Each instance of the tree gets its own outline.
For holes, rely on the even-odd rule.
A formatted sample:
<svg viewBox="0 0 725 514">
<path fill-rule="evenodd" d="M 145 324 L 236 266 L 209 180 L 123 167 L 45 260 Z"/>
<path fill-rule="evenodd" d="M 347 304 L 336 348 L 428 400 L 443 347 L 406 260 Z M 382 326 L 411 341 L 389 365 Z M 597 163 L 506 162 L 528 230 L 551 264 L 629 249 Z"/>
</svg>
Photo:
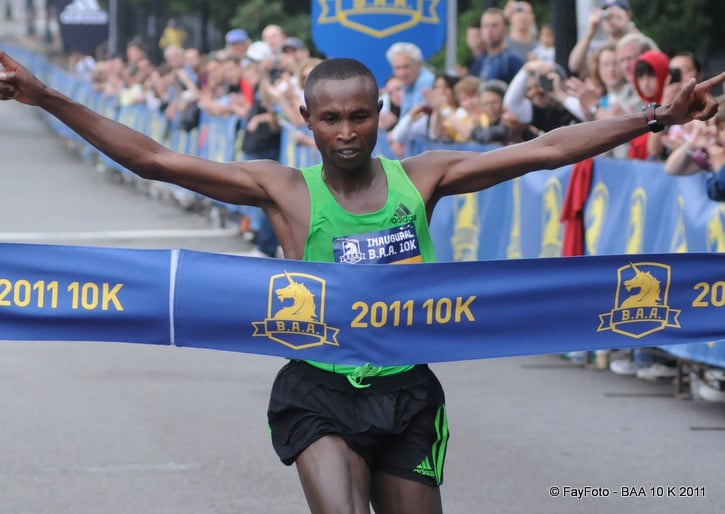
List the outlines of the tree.
<svg viewBox="0 0 725 514">
<path fill-rule="evenodd" d="M 631 5 L 637 26 L 647 35 L 653 39 L 664 52 L 670 54 L 680 51 L 691 51 L 704 58 L 713 42 L 713 28 L 712 19 L 718 19 L 706 14 L 707 0 L 680 0 L 676 2 L 665 0 L 631 0 Z"/>
</svg>

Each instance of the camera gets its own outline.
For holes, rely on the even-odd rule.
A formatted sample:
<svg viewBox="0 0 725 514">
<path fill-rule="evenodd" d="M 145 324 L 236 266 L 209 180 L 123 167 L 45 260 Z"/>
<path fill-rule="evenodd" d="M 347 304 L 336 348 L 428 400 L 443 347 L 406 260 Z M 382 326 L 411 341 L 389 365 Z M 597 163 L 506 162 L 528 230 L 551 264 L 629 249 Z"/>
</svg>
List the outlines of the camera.
<svg viewBox="0 0 725 514">
<path fill-rule="evenodd" d="M 600 14 L 600 20 L 602 21 L 606 20 L 610 17 L 611 13 L 607 10 L 602 10 Z"/>
<path fill-rule="evenodd" d="M 544 91 L 548 92 L 552 92 L 553 90 L 553 79 L 552 79 L 545 75 L 540 75 L 538 79 L 539 84 Z"/>
<path fill-rule="evenodd" d="M 681 71 L 679 68 L 670 68 L 669 72 L 670 74 L 670 82 L 671 84 L 678 83 L 682 80 Z"/>
<path fill-rule="evenodd" d="M 282 69 L 278 67 L 274 67 L 269 70 L 269 77 L 270 83 L 274 84 L 276 82 L 281 78 L 282 73 Z"/>
</svg>

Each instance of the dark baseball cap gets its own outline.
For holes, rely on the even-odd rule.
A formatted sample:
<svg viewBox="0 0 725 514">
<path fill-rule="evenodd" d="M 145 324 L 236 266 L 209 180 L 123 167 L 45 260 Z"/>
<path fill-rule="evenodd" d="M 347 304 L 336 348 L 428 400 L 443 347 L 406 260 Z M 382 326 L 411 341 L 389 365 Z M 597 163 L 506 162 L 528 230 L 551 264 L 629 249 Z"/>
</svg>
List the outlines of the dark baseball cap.
<svg viewBox="0 0 725 514">
<path fill-rule="evenodd" d="M 242 29 L 233 29 L 226 33 L 225 37 L 225 41 L 227 44 L 246 43 L 249 39 L 248 35 L 246 31 Z"/>
<path fill-rule="evenodd" d="M 603 0 L 602 4 L 601 9 L 607 9 L 611 7 L 618 7 L 626 11 L 630 11 L 630 5 L 628 0 Z"/>
<path fill-rule="evenodd" d="M 282 45 L 282 49 L 288 49 L 301 50 L 307 48 L 303 41 L 299 38 L 295 37 L 290 37 L 285 39 Z"/>
</svg>

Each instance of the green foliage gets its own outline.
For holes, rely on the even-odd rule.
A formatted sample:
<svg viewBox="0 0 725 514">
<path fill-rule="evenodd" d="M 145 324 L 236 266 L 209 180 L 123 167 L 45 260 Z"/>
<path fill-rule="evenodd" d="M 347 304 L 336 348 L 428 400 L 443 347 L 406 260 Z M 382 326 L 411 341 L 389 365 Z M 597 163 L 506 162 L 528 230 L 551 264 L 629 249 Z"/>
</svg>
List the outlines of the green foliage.
<svg viewBox="0 0 725 514">
<path fill-rule="evenodd" d="M 307 41 L 311 48 L 311 41 L 310 34 L 311 30 L 310 11 L 309 4 L 304 12 L 291 16 L 294 8 L 290 6 L 290 2 L 284 2 L 280 0 L 249 0 L 239 4 L 231 20 L 231 25 L 245 29 L 253 39 L 260 39 L 262 29 L 269 24 L 279 25 L 290 36 L 295 36 Z M 298 11 L 302 2 L 295 2 Z"/>
<path fill-rule="evenodd" d="M 310 27 L 311 4 L 317 0 L 118 0 L 120 10 L 132 9 L 147 13 L 155 11 L 161 16 L 199 15 L 203 4 L 208 6 L 210 20 L 222 33 L 233 27 L 241 27 L 248 31 L 251 37 L 258 39 L 264 26 L 271 23 L 279 24 L 288 34 L 304 38 L 311 46 Z M 630 0 L 637 26 L 656 41 L 665 52 L 689 50 L 706 57 L 709 52 L 725 51 L 725 38 L 716 38 L 714 20 L 722 20 L 725 16 L 725 2 L 721 0 Z M 457 62 L 469 65 L 471 57 L 465 42 L 465 30 L 470 23 L 480 18 L 485 2 L 481 0 L 458 0 Z M 539 25 L 553 22 L 553 0 L 529 0 L 532 5 Z M 445 48 L 429 60 L 436 69 L 443 69 L 445 62 Z M 101 4 L 107 7 L 109 0 L 101 0 Z M 506 0 L 501 0 L 497 3 L 502 7 Z"/>
<path fill-rule="evenodd" d="M 468 66 L 472 63 L 473 57 L 466 43 L 466 28 L 474 22 L 479 21 L 481 14 L 481 9 L 478 7 L 473 7 L 463 12 L 459 12 L 457 27 L 456 50 L 456 63 Z M 445 46 L 441 50 L 428 59 L 429 66 L 437 71 L 441 71 L 445 69 Z"/>
<path fill-rule="evenodd" d="M 654 40 L 666 54 L 684 50 L 693 52 L 703 56 L 712 41 L 713 30 L 712 17 L 705 15 L 706 0 L 681 0 L 677 1 L 665 0 L 631 0 L 631 6 L 634 13 L 634 19 L 639 29 Z"/>
</svg>

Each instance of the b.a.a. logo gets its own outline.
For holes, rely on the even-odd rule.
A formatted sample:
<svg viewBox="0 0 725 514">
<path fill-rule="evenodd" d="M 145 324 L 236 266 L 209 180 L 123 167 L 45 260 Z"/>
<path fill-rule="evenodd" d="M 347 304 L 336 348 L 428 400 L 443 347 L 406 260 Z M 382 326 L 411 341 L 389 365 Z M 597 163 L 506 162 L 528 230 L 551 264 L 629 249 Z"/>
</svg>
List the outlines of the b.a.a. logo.
<svg viewBox="0 0 725 514">
<path fill-rule="evenodd" d="M 303 273 L 289 273 L 285 272 L 270 277 L 266 320 L 252 323 L 255 330 L 253 336 L 265 337 L 295 350 L 301 350 L 325 344 L 339 346 L 336 337 L 339 329 L 327 326 L 324 321 L 325 311 L 325 281 L 318 277 Z"/>
<path fill-rule="evenodd" d="M 598 332 L 610 330 L 623 335 L 637 339 L 667 328 L 680 328 L 678 317 L 681 311 L 677 309 L 671 309 L 668 305 L 669 288 L 671 276 L 671 269 L 669 265 L 651 262 L 639 262 L 621 266 L 617 271 L 618 282 L 615 295 L 614 308 L 606 313 L 600 314 L 600 325 L 597 330 Z"/>
<path fill-rule="evenodd" d="M 411 2 L 404 0 L 318 0 L 321 9 L 318 24 L 338 23 L 342 26 L 368 35 L 377 38 L 383 38 L 411 28 L 422 23 L 439 24 L 440 20 L 436 11 L 438 0 L 419 0 Z"/>
<path fill-rule="evenodd" d="M 584 221 L 585 223 L 585 230 L 587 254 L 592 255 L 598 255 L 599 244 L 602 239 L 602 233 L 609 211 L 609 192 L 606 185 L 600 181 L 593 189 L 587 202 Z"/>
</svg>

